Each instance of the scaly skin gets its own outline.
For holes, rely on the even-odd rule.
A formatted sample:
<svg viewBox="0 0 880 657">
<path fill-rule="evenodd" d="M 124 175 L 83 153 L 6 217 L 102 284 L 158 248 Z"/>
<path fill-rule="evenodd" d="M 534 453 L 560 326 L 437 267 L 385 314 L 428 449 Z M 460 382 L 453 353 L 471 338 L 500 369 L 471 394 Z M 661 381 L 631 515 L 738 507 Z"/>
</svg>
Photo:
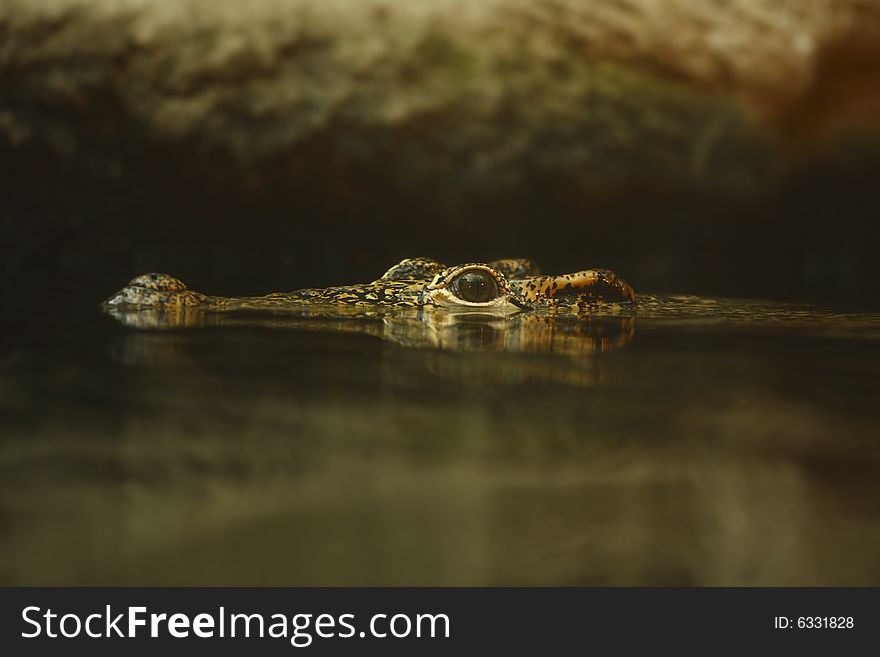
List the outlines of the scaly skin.
<svg viewBox="0 0 880 657">
<path fill-rule="evenodd" d="M 580 312 L 599 302 L 629 304 L 635 302 L 635 293 L 629 285 L 607 270 L 588 270 L 557 276 L 541 276 L 532 261 L 524 259 L 508 259 L 485 263 L 471 263 L 449 267 L 429 258 L 413 258 L 404 260 L 392 267 L 380 278 L 368 284 L 298 290 L 255 297 L 227 297 L 211 296 L 190 290 L 180 281 L 166 274 L 146 274 L 136 278 L 104 303 L 109 307 L 191 308 L 213 311 L 236 310 L 281 310 L 309 305 L 333 304 L 388 307 L 426 307 L 433 306 L 485 312 L 511 312 L 546 309 Z"/>
</svg>

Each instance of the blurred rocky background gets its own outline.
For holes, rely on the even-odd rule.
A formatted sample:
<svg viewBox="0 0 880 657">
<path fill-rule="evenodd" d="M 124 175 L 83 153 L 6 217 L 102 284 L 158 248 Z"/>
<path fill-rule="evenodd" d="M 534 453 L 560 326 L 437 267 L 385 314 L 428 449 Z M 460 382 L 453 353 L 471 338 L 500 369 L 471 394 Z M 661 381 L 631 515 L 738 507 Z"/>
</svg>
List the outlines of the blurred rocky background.
<svg viewBox="0 0 880 657">
<path fill-rule="evenodd" d="M 0 237 L 4 293 L 75 294 L 96 302 L 141 271 L 168 271 L 207 292 L 250 293 L 370 279 L 400 257 L 424 254 L 451 261 L 530 255 L 550 271 L 610 266 L 640 290 L 826 301 L 876 307 L 880 301 L 880 1 L 866 0 L 480 0 L 0 0 Z"/>
</svg>

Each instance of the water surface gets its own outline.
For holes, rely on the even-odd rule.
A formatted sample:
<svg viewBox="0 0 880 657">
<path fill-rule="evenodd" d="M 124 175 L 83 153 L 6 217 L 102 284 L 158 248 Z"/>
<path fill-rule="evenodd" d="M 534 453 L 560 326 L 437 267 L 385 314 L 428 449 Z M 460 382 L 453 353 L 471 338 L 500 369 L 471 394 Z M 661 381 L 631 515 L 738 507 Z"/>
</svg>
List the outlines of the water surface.
<svg viewBox="0 0 880 657">
<path fill-rule="evenodd" d="M 314 309 L 305 314 L 103 314 L 96 306 L 57 301 L 2 310 L 8 337 L 0 352 L 0 581 L 4 584 L 439 584 L 880 585 L 880 403 L 880 316 L 782 304 L 687 297 L 646 297 L 636 313 L 608 307 L 588 317 L 435 315 Z"/>
</svg>

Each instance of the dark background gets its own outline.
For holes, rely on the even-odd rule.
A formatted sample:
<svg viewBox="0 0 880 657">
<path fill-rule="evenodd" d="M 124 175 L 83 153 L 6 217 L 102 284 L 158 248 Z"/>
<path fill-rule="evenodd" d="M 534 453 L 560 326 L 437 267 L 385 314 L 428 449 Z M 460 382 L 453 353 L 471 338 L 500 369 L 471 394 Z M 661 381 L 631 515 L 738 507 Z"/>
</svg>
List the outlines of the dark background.
<svg viewBox="0 0 880 657">
<path fill-rule="evenodd" d="M 342 185 L 319 172 L 257 190 L 239 189 L 225 181 L 204 180 L 195 169 L 175 166 L 169 154 L 170 172 L 158 160 L 120 180 L 102 181 L 53 170 L 52 162 L 38 156 L 23 162 L 7 149 L 0 156 L 9 166 L 2 205 L 4 257 L 3 289 L 7 295 L 73 294 L 98 302 L 139 272 L 162 271 L 177 275 L 197 290 L 229 294 L 257 293 L 371 280 L 403 256 L 428 255 L 451 263 L 523 256 L 534 258 L 548 274 L 599 266 L 612 268 L 642 292 L 754 297 L 875 308 L 880 300 L 880 240 L 877 154 L 841 153 L 839 157 L 794 168 L 768 190 L 750 195 L 717 195 L 697 190 L 661 188 L 647 180 L 629 180 L 584 198 L 569 181 L 535 177 L 502 194 L 465 196 L 450 204 L 431 189 L 395 190 L 378 166 L 351 167 Z"/>
</svg>

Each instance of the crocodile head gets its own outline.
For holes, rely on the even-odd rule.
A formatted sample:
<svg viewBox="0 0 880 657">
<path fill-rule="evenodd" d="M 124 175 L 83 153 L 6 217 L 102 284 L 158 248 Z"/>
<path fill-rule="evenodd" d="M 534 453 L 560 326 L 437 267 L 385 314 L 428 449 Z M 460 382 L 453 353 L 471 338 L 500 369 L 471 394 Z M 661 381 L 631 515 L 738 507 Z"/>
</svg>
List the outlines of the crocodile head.
<svg viewBox="0 0 880 657">
<path fill-rule="evenodd" d="M 330 305 L 334 304 L 389 307 L 440 307 L 466 311 L 501 313 L 547 309 L 580 312 L 597 303 L 629 304 L 635 301 L 635 291 L 609 270 L 589 269 L 573 273 L 553 276 L 540 275 L 536 266 L 527 259 L 507 259 L 484 263 L 469 263 L 449 267 L 429 258 L 411 258 L 394 265 L 378 279 L 366 284 L 304 289 L 255 297 L 228 297 L 212 296 L 190 290 L 181 281 L 166 274 L 146 274 L 136 278 L 105 302 L 107 307 L 165 307 L 170 308 L 199 307 L 205 310 L 244 310 L 251 309 L 280 310 L 308 305 Z"/>
</svg>

